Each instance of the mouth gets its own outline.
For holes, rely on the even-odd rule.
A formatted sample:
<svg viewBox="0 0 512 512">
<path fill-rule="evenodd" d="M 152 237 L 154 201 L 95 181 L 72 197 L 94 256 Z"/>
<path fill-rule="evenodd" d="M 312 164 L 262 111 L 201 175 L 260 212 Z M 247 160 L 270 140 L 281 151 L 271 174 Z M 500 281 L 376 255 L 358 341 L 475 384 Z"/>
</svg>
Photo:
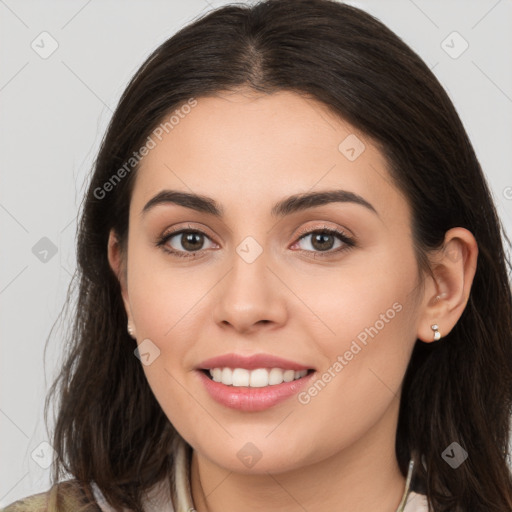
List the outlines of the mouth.
<svg viewBox="0 0 512 512">
<path fill-rule="evenodd" d="M 287 359 L 272 354 L 262 353 L 248 355 L 236 353 L 228 353 L 205 360 L 196 367 L 197 373 L 204 388 L 213 400 L 229 408 L 246 412 L 255 412 L 269 409 L 290 398 L 310 383 L 316 374 L 316 370 L 300 362 Z"/>
<path fill-rule="evenodd" d="M 287 369 L 271 367 L 249 369 L 237 367 L 233 368 L 216 366 L 212 368 L 198 368 L 196 373 L 205 390 L 213 400 L 225 407 L 243 412 L 261 412 L 272 408 L 298 394 L 300 390 L 310 385 L 316 374 L 314 369 Z"/>
<path fill-rule="evenodd" d="M 200 369 L 210 380 L 227 386 L 238 387 L 261 388 L 275 386 L 304 378 L 315 371 L 314 369 L 306 369 L 298 370 L 278 368 L 277 367 L 269 368 L 259 368 L 253 369 L 222 367 L 217 367 L 209 369 Z"/>
</svg>

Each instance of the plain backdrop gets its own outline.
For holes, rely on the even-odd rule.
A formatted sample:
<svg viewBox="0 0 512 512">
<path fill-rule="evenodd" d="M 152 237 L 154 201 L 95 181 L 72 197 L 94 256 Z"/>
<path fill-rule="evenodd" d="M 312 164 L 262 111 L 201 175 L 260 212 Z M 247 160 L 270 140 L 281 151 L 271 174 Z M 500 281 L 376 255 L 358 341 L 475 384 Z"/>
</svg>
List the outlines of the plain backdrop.
<svg viewBox="0 0 512 512">
<path fill-rule="evenodd" d="M 228 2 L 203 0 L 175 1 L 130 1 L 94 0 L 38 1 L 0 0 L 0 173 L 0 220 L 2 240 L 0 256 L 0 322 L 1 336 L 0 379 L 0 507 L 18 498 L 48 489 L 51 458 L 50 440 L 42 419 L 45 394 L 61 362 L 64 326 L 55 328 L 43 363 L 44 344 L 65 300 L 67 287 L 75 268 L 76 217 L 93 160 L 112 113 L 127 82 L 152 50 L 195 17 Z M 461 117 L 492 188 L 500 215 L 510 237 L 512 230 L 512 4 L 511 0 L 372 0 L 346 2 L 371 12 L 392 29 L 424 59 L 448 92 Z"/>
</svg>

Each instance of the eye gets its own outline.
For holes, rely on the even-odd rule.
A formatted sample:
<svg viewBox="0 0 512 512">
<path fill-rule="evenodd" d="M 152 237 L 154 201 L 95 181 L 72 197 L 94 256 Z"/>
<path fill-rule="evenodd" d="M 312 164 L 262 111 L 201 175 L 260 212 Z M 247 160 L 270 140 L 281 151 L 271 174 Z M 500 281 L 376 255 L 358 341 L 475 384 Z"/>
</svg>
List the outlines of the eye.
<svg viewBox="0 0 512 512">
<path fill-rule="evenodd" d="M 325 255 L 321 253 L 327 253 L 325 256 L 343 251 L 355 246 L 355 241 L 343 232 L 340 230 L 323 227 L 325 228 L 311 230 L 299 233 L 300 237 L 298 241 L 291 247 L 293 247 L 303 241 L 310 239 L 307 243 L 303 244 L 307 247 L 300 250 L 302 251 L 317 253 L 322 257 Z M 338 241 L 338 245 L 336 247 L 336 241 Z"/>
<path fill-rule="evenodd" d="M 179 257 L 195 257 L 195 253 L 204 249 L 205 240 L 211 240 L 206 234 L 199 230 L 187 229 L 180 230 L 165 234 L 158 240 L 156 245 L 163 248 L 162 249 L 166 252 L 170 253 Z"/>
</svg>

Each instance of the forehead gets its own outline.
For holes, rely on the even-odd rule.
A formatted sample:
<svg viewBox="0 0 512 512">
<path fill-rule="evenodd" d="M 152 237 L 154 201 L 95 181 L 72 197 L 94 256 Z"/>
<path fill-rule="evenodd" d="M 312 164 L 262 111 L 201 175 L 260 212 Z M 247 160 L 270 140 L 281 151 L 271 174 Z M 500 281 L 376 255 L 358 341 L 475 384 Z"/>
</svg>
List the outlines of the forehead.
<svg viewBox="0 0 512 512">
<path fill-rule="evenodd" d="M 132 201 L 137 210 L 141 211 L 146 201 L 164 189 L 175 189 L 214 197 L 222 204 L 238 200 L 238 208 L 256 208 L 266 201 L 273 204 L 286 195 L 320 189 L 344 189 L 360 195 L 386 209 L 390 201 L 404 201 L 396 187 L 392 184 L 385 159 L 369 138 L 331 112 L 324 104 L 288 91 L 267 95 L 245 92 L 222 92 L 214 96 L 197 98 L 197 104 L 166 130 L 160 130 L 160 138 L 153 136 L 156 145 L 142 159 L 138 172 Z"/>
</svg>

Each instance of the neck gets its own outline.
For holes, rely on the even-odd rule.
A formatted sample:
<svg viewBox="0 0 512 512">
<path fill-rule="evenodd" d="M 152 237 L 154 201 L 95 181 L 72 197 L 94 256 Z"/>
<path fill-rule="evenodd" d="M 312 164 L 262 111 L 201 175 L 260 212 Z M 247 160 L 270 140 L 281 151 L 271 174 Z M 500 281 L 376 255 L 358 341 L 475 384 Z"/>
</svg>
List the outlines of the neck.
<svg viewBox="0 0 512 512">
<path fill-rule="evenodd" d="M 377 512 L 395 512 L 402 498 L 405 487 L 405 478 L 401 473 L 396 460 L 394 430 L 387 425 L 383 429 L 377 426 L 349 447 L 315 464 L 285 472 L 248 475 L 232 472 L 220 467 L 194 450 L 191 463 L 191 491 L 195 509 L 199 512 L 224 512 L 234 510 L 244 510 L 248 512 L 274 511 L 287 512 L 326 510 L 346 511 L 361 510 L 371 510 Z"/>
</svg>

